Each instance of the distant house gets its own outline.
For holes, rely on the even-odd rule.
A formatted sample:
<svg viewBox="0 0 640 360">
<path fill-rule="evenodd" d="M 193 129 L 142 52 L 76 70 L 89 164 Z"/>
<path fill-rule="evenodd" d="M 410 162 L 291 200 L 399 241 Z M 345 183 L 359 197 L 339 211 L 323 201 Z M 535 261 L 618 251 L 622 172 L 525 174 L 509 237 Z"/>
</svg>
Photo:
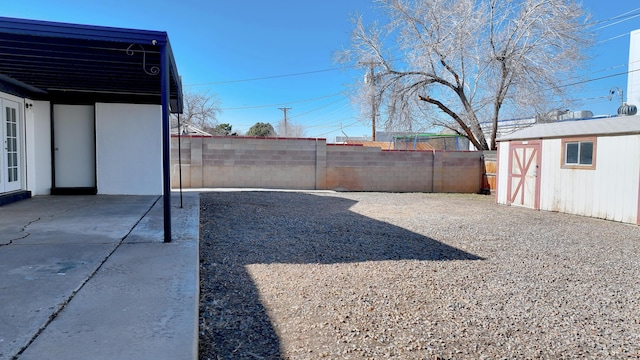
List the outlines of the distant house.
<svg viewBox="0 0 640 360">
<path fill-rule="evenodd" d="M 177 125 L 171 127 L 171 137 L 177 137 L 178 135 L 185 136 L 193 136 L 208 137 L 212 137 L 213 135 L 192 125 L 186 124 L 181 124 L 179 128 Z"/>
<path fill-rule="evenodd" d="M 612 118 L 539 124 L 517 131 L 498 140 L 497 202 L 501 204 L 526 207 L 534 209 L 563 212 L 635 224 L 640 224 L 640 115 Z"/>
<path fill-rule="evenodd" d="M 339 144 L 346 144 L 348 140 L 349 141 L 371 141 L 371 137 L 363 136 L 358 137 L 354 136 L 336 136 L 334 142 L 334 143 Z"/>
<path fill-rule="evenodd" d="M 162 32 L 81 25 L 0 17 L 0 135 L 5 146 L 0 147 L 0 198 L 50 194 L 167 194 L 169 181 L 169 113 L 182 111 L 181 83 L 167 34 Z"/>
</svg>

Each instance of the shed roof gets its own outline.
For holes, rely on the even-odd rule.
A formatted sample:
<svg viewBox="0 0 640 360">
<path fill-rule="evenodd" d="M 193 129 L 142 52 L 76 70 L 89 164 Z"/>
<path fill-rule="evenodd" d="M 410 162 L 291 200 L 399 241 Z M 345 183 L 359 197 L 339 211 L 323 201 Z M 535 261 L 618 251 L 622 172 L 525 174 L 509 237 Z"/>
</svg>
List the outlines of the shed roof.
<svg viewBox="0 0 640 360">
<path fill-rule="evenodd" d="M 640 134 L 640 116 L 625 116 L 600 119 L 596 119 L 573 121 L 567 121 L 551 123 L 539 124 L 523 129 L 502 137 L 497 141 L 522 140 L 531 139 L 554 138 L 578 136 L 618 135 L 631 134 Z"/>
<path fill-rule="evenodd" d="M 87 97 L 135 100 L 144 103 L 160 103 L 161 87 L 161 47 L 165 46 L 168 60 L 169 86 L 171 111 L 175 112 L 182 108 L 181 81 L 166 32 L 94 26 L 0 17 L 0 82 L 34 99 L 46 99 L 70 97 L 79 98 Z"/>
</svg>

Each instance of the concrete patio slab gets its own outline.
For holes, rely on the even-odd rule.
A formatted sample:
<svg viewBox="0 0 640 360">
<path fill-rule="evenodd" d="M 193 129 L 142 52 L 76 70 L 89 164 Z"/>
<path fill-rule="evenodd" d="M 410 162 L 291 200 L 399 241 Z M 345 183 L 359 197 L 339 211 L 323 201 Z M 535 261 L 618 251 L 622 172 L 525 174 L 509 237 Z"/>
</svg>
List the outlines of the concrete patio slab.
<svg viewBox="0 0 640 360">
<path fill-rule="evenodd" d="M 0 328 L 0 359 L 9 359 L 28 343 L 39 329 L 46 324 L 50 316 L 61 308 L 71 294 L 79 288 L 87 278 L 99 265 L 107 254 L 111 252 L 115 245 L 103 245 L 61 244 L 59 245 L 11 245 L 0 248 Z"/>
<path fill-rule="evenodd" d="M 3 233 L 0 246 L 0 359 L 177 359 L 193 359 L 197 357 L 198 295 L 198 228 L 199 194 L 185 194 L 183 208 L 179 208 L 177 193 L 172 200 L 172 243 L 163 243 L 162 201 L 158 197 L 134 196 L 38 197 L 18 203 L 0 207 L 0 226 L 11 230 Z"/>
</svg>

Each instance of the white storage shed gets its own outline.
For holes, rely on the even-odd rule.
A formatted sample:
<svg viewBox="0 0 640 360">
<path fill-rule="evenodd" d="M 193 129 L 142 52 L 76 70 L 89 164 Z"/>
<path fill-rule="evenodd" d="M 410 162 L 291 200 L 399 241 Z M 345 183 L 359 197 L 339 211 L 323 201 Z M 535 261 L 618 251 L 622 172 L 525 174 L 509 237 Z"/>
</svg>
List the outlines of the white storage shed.
<svg viewBox="0 0 640 360">
<path fill-rule="evenodd" d="M 640 116 L 610 118 L 540 124 L 516 132 L 500 139 L 498 145 L 497 200 L 499 204 L 528 207 L 534 209 L 561 212 L 635 224 L 640 224 Z"/>
</svg>

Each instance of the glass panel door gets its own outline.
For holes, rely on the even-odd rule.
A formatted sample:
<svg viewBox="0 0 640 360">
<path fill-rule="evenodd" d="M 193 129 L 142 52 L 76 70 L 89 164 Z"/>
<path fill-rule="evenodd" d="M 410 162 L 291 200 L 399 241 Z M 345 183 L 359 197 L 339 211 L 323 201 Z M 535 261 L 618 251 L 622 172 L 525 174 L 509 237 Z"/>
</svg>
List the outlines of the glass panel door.
<svg viewBox="0 0 640 360">
<path fill-rule="evenodd" d="M 22 174 L 21 170 L 20 141 L 20 126 L 18 105 L 19 104 L 5 99 L 0 99 L 1 104 L 4 109 L 3 114 L 3 121 L 4 125 L 2 128 L 3 147 L 0 151 L 2 170 L 2 175 L 0 179 L 0 192 L 7 192 L 21 189 L 21 178 Z"/>
</svg>

